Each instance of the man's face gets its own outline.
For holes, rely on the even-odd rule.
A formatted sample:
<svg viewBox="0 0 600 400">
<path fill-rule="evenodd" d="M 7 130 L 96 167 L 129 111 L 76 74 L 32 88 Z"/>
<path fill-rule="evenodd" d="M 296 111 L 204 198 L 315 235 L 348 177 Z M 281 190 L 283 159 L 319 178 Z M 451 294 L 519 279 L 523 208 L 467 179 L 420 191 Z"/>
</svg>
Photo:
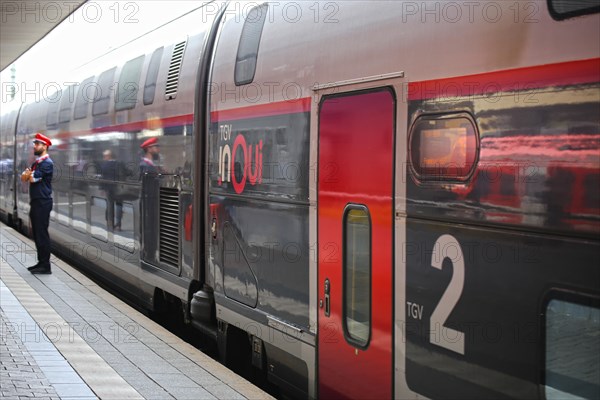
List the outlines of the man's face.
<svg viewBox="0 0 600 400">
<path fill-rule="evenodd" d="M 154 161 L 159 159 L 160 147 L 157 145 L 155 145 L 148 148 L 148 153 Z"/>
<path fill-rule="evenodd" d="M 35 143 L 34 141 L 34 155 L 38 156 L 42 154 L 43 154 L 46 149 L 46 145 L 44 143 L 36 141 Z"/>
</svg>

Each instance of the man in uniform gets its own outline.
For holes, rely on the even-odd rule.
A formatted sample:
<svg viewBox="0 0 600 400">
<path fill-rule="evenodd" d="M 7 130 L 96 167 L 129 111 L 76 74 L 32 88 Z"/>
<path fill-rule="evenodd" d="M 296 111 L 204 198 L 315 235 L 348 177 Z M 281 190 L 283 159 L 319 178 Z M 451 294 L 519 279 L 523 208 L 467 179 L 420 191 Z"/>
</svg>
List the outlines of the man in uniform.
<svg viewBox="0 0 600 400">
<path fill-rule="evenodd" d="M 34 148 L 34 154 L 37 158 L 33 164 L 22 173 L 21 178 L 22 182 L 29 182 L 30 206 L 30 218 L 33 235 L 36 246 L 38 263 L 27 269 L 33 274 L 51 274 L 50 253 L 50 238 L 48 233 L 49 219 L 53 204 L 52 199 L 52 187 L 51 183 L 53 175 L 53 161 L 49 158 L 48 149 L 52 144 L 49 138 L 37 132 L 33 140 Z"/>
<path fill-rule="evenodd" d="M 140 162 L 140 180 L 146 174 L 157 174 L 163 171 L 161 169 L 156 163 L 160 160 L 160 149 L 157 137 L 153 137 L 143 142 L 140 146 L 144 152 L 144 156 Z"/>
</svg>

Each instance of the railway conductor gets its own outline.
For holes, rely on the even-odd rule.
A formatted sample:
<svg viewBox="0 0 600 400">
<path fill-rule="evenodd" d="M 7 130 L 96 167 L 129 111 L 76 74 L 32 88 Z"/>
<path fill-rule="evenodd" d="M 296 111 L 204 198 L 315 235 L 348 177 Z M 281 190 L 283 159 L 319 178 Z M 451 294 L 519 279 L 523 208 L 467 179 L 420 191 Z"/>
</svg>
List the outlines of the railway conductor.
<svg viewBox="0 0 600 400">
<path fill-rule="evenodd" d="M 36 133 L 33 141 L 34 149 L 34 154 L 37 158 L 33 164 L 22 173 L 21 178 L 22 182 L 29 182 L 30 206 L 30 218 L 32 230 L 37 252 L 38 263 L 27 269 L 33 274 L 51 274 L 50 253 L 50 238 L 48 232 L 50 213 L 52 209 L 52 187 L 51 183 L 53 175 L 53 163 L 48 154 L 48 149 L 52 144 L 50 139 L 40 133 Z"/>
<path fill-rule="evenodd" d="M 162 169 L 156 163 L 160 158 L 160 146 L 156 137 L 153 137 L 143 142 L 139 147 L 144 151 L 144 155 L 140 162 L 140 179 L 147 174 L 155 175 L 162 172 Z"/>
</svg>

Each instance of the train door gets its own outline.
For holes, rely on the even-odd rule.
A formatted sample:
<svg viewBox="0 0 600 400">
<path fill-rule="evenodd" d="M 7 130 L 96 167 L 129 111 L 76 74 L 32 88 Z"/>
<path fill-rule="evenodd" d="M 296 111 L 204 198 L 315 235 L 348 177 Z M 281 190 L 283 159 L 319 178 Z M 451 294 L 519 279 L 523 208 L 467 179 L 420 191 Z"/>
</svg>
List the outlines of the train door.
<svg viewBox="0 0 600 400">
<path fill-rule="evenodd" d="M 393 202 L 394 134 L 396 102 L 394 92 L 388 87 L 322 97 L 319 108 L 319 151 L 317 231 L 319 245 L 317 290 L 319 295 L 318 330 L 318 356 L 319 398 L 325 399 L 351 397 L 356 398 L 391 398 L 393 377 L 392 353 L 393 305 Z"/>
</svg>

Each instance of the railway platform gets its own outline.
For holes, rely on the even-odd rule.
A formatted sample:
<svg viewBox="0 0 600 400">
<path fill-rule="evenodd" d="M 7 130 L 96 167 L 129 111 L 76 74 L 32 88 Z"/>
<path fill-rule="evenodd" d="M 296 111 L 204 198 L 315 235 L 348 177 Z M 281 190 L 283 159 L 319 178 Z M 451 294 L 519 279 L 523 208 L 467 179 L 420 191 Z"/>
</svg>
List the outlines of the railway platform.
<svg viewBox="0 0 600 400">
<path fill-rule="evenodd" d="M 0 398 L 7 399 L 224 399 L 271 399 L 271 396 L 109 293 L 57 256 L 52 257 L 52 275 L 32 275 L 25 267 L 35 264 L 34 242 L 0 222 Z"/>
</svg>

